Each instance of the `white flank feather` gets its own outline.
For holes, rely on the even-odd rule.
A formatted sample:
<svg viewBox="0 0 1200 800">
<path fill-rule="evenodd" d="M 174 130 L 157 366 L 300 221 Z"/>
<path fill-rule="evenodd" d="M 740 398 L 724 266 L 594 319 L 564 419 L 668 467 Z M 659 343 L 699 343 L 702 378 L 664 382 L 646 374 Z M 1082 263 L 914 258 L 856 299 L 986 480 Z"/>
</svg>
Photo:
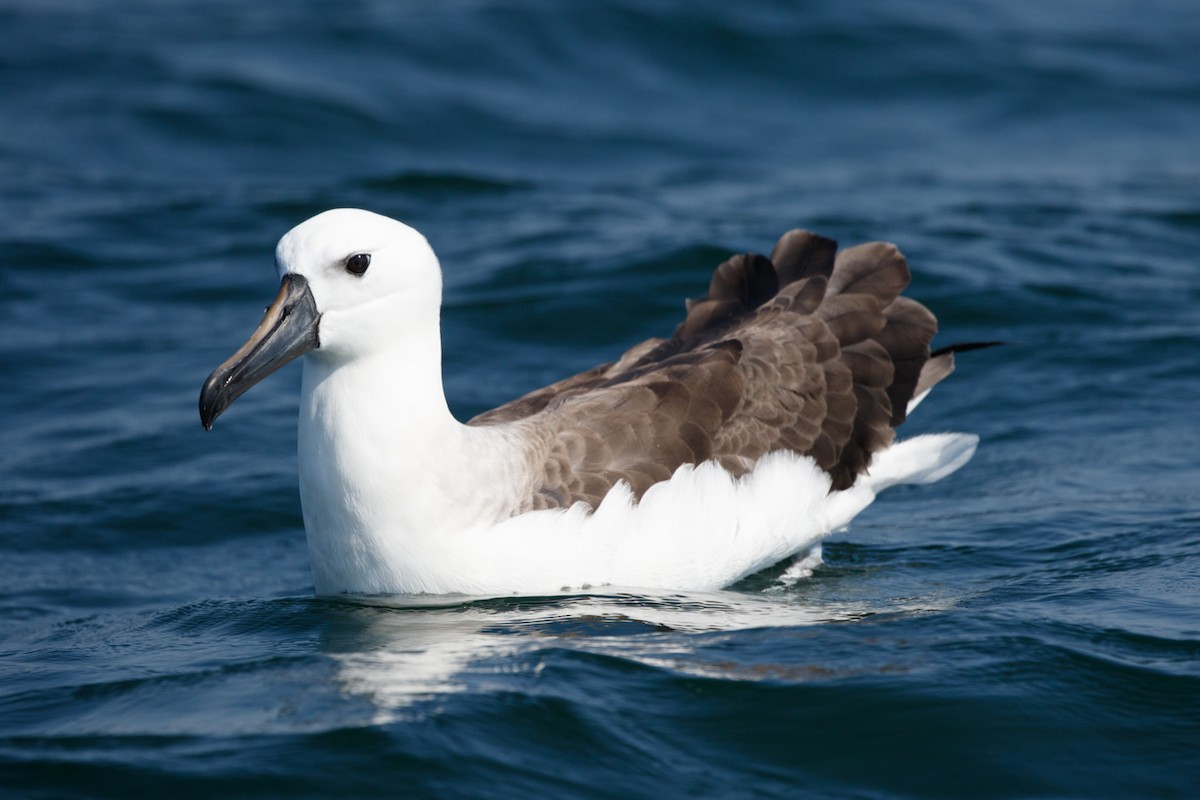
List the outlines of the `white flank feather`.
<svg viewBox="0 0 1200 800">
<path fill-rule="evenodd" d="M 928 483 L 949 474 L 970 460 L 978 437 L 962 434 L 916 436 L 877 454 L 871 472 L 846 491 L 829 493 L 829 477 L 809 458 L 782 451 L 763 457 L 752 472 L 736 480 L 715 463 L 680 467 L 670 480 L 655 485 L 635 504 L 627 486 L 618 483 L 593 514 L 581 503 L 568 509 L 530 512 L 495 524 L 441 533 L 382 562 L 370 558 L 373 567 L 336 582 L 323 579 L 328 567 L 313 554 L 319 593 L 545 594 L 612 586 L 686 590 L 716 590 L 797 554 L 811 553 L 824 537 L 844 527 L 885 488 L 900 483 Z M 409 530 L 406 537 L 426 538 Z"/>
</svg>

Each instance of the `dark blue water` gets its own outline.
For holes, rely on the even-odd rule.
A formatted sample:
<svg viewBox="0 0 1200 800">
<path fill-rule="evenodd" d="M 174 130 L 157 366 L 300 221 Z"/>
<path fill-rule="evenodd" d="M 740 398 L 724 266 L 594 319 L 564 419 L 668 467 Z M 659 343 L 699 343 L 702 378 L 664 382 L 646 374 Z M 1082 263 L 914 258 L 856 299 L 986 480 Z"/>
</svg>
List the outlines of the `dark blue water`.
<svg viewBox="0 0 1200 800">
<path fill-rule="evenodd" d="M 638 2 L 309 2 L 0 0 L 0 795 L 16 797 L 1192 797 L 1200 786 L 1200 17 L 1189 2 Z M 716 594 L 344 601 L 313 599 L 295 480 L 296 367 L 260 384 L 205 435 L 194 408 L 202 379 L 247 336 L 276 289 L 271 250 L 281 233 L 316 211 L 349 204 L 403 218 L 429 235 L 446 268 L 445 367 L 450 403 L 464 418 L 671 329 L 716 262 L 798 225 L 850 242 L 895 240 L 915 269 L 912 293 L 939 314 L 945 341 L 1004 339 L 1009 346 L 971 354 L 910 422 L 910 430 L 976 431 L 984 440 L 974 462 L 940 485 L 892 490 L 825 548 L 826 565 L 790 590 L 768 591 L 760 579 Z"/>
</svg>

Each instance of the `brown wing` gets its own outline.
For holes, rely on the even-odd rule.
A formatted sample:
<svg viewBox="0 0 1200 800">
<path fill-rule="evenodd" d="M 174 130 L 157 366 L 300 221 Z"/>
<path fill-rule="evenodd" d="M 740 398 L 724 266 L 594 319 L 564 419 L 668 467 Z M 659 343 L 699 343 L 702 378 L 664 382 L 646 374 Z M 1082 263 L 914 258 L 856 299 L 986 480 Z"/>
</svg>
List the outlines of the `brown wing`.
<svg viewBox="0 0 1200 800">
<path fill-rule="evenodd" d="M 688 303 L 688 314 L 670 339 L 650 339 L 630 349 L 615 363 L 603 365 L 526 395 L 472 420 L 471 424 L 521 423 L 528 439 L 537 443 L 529 456 L 543 466 L 527 508 L 562 507 L 581 500 L 595 506 L 618 480 L 627 481 L 637 496 L 684 464 L 715 460 L 736 475 L 744 474 L 762 455 L 782 448 L 810 456 L 831 475 L 834 490 L 847 487 L 869 466 L 872 453 L 889 445 L 917 388 L 944 376 L 922 376 L 937 321 L 921 304 L 899 295 L 911 278 L 904 259 L 893 245 L 872 243 L 837 252 L 836 242 L 805 232 L 793 230 L 780 239 L 770 258 L 752 254 L 737 255 L 716 268 L 706 297 Z"/>
</svg>

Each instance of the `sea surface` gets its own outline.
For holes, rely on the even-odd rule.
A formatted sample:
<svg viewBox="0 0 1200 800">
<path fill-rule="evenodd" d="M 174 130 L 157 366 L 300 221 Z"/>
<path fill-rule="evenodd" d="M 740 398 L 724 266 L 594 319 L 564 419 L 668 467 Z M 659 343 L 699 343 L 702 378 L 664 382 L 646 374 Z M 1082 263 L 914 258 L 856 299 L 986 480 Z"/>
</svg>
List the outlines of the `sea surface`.
<svg viewBox="0 0 1200 800">
<path fill-rule="evenodd" d="M 1113 0 L 1016 2 L 609 0 L 585 3 L 483 0 L 246 3 L 240 0 L 0 0 L 0 798 L 546 797 L 551 798 L 1191 798 L 1200 794 L 1200 19 L 1195 2 Z M 1003 340 L 1006 346 L 967 354 L 904 430 L 977 432 L 983 440 L 972 463 L 938 485 L 893 489 L 824 546 L 824 566 L 788 589 L 761 575 L 722 592 L 697 594 L 615 590 L 554 597 L 314 597 L 299 506 L 295 446 L 299 366 L 259 384 L 205 434 L 195 409 L 202 380 L 244 341 L 277 289 L 272 250 L 280 235 L 310 215 L 338 205 L 369 208 L 407 221 L 428 235 L 445 267 L 445 376 L 451 406 L 463 419 L 672 329 L 717 262 L 738 250 L 767 251 L 782 231 L 802 226 L 849 243 L 893 240 L 914 269 L 912 292 L 941 318 L 940 342 Z"/>
</svg>

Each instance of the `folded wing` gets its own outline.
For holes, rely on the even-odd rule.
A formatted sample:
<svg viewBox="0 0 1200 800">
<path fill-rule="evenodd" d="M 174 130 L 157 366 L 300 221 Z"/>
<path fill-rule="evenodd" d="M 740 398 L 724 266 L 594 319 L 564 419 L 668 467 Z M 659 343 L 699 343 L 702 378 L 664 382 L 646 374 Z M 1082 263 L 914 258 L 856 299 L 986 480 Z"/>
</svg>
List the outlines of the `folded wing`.
<svg viewBox="0 0 1200 800">
<path fill-rule="evenodd" d="M 830 474 L 833 490 L 847 488 L 870 466 L 872 454 L 890 445 L 912 399 L 949 373 L 950 359 L 930 361 L 930 343 L 938 324 L 925 306 L 900 295 L 911 279 L 905 259 L 892 244 L 868 243 L 837 252 L 836 242 L 807 232 L 791 231 L 781 238 L 769 258 L 754 254 L 736 255 L 716 268 L 706 297 L 687 303 L 687 316 L 669 339 L 650 339 L 629 349 L 622 358 L 530 393 L 471 420 L 472 425 L 518 424 L 536 445 L 530 453 L 534 487 L 527 509 L 565 507 L 581 500 L 594 508 L 616 482 L 626 480 L 637 497 L 683 464 L 715 460 L 736 476 L 746 473 L 764 454 L 785 448 L 811 457 Z"/>
</svg>

